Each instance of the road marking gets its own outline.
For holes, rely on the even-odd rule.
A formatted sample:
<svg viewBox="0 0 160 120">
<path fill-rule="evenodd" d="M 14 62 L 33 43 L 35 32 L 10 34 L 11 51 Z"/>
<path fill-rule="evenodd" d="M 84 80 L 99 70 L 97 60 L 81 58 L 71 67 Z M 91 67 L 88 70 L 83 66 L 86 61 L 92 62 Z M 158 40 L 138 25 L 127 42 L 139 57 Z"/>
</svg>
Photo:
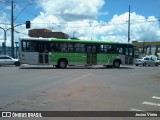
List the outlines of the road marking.
<svg viewBox="0 0 160 120">
<path fill-rule="evenodd" d="M 151 97 L 154 99 L 159 99 L 160 101 L 160 97 L 154 96 Z"/>
<path fill-rule="evenodd" d="M 76 82 L 83 79 L 88 77 L 94 74 L 90 73 L 87 73 L 89 74 L 86 74 L 80 77 L 75 78 L 75 79 L 69 81 L 68 83 L 71 83 Z"/>
<path fill-rule="evenodd" d="M 146 102 L 142 102 L 142 104 L 151 105 L 156 106 L 160 106 L 160 104 L 158 103 L 148 102 L 144 101 Z"/>
<path fill-rule="evenodd" d="M 130 111 L 145 111 L 143 110 L 133 108 L 131 108 Z"/>
<path fill-rule="evenodd" d="M 142 104 L 147 105 L 157 106 L 160 107 L 160 103 L 156 103 L 144 101 L 143 103 L 142 101 Z M 135 109 L 136 108 L 131 108 L 130 111 L 143 111 L 145 110 Z M 153 99 L 157 99 L 160 100 L 160 97 L 154 96 L 152 96 Z"/>
</svg>

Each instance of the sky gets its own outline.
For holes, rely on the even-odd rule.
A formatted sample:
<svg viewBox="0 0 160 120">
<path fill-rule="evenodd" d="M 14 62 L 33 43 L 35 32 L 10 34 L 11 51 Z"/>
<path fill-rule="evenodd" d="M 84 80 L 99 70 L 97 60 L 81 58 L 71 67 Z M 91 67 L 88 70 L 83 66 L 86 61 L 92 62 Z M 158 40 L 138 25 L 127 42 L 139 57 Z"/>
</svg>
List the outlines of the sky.
<svg viewBox="0 0 160 120">
<path fill-rule="evenodd" d="M 159 25 L 160 17 L 160 0 L 14 0 L 14 21 L 15 31 L 14 36 L 15 42 L 19 40 L 19 37 L 28 37 L 28 29 L 25 28 L 25 22 L 29 20 L 31 21 L 31 29 L 35 29 L 46 28 L 51 30 L 54 32 L 63 32 L 67 34 L 71 37 L 76 37 L 80 39 L 87 40 L 94 40 L 113 41 L 127 43 L 128 41 L 128 31 L 129 9 L 130 4 L 130 42 L 135 41 L 160 41 L 160 29 Z M 0 46 L 4 39 L 4 33 L 3 28 L 7 34 L 7 46 L 10 46 L 11 42 L 10 30 L 11 26 L 11 0 L 0 0 L 0 15 L 1 13 L 0 22 Z"/>
</svg>

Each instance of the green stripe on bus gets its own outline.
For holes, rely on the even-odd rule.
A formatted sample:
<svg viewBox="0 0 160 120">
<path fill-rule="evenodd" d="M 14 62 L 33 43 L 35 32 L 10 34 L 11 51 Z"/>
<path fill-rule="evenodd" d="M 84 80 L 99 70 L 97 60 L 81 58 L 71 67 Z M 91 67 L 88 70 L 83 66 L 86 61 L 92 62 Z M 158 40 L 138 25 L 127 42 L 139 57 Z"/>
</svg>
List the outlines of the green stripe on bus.
<svg viewBox="0 0 160 120">
<path fill-rule="evenodd" d="M 76 43 L 91 43 L 89 44 L 93 43 L 106 44 L 118 44 L 118 42 L 111 42 L 99 40 L 78 40 L 64 39 L 53 39 L 52 37 L 51 41 L 56 42 L 60 42 L 73 43 L 71 42 Z"/>
</svg>

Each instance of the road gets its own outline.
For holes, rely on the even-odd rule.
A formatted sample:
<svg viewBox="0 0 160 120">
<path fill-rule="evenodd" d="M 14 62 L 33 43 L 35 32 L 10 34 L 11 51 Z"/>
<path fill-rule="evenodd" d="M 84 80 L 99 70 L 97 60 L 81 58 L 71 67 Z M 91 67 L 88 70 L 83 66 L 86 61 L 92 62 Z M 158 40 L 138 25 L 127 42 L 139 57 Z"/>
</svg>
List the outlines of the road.
<svg viewBox="0 0 160 120">
<path fill-rule="evenodd" d="M 142 111 L 160 111 L 160 67 L 146 67 L 126 66 L 118 69 L 98 67 L 89 67 L 85 68 L 79 67 L 72 67 L 65 69 L 57 69 L 50 67 L 25 67 L 21 68 L 12 66 L 0 66 L 0 109 L 3 110 L 41 110 L 41 111 L 45 110 L 52 111 L 56 110 L 63 111 L 100 111 Z"/>
</svg>

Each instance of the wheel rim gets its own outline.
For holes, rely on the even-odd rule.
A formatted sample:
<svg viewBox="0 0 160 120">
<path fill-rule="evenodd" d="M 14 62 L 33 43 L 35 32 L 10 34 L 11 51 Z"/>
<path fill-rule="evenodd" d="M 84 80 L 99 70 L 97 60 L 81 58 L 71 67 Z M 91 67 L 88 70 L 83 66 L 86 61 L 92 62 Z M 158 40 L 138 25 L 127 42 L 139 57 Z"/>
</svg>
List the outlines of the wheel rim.
<svg viewBox="0 0 160 120">
<path fill-rule="evenodd" d="M 117 61 L 114 62 L 114 67 L 118 68 L 120 65 L 121 64 Z"/>
<path fill-rule="evenodd" d="M 59 63 L 60 68 L 65 68 L 67 64 L 65 61 L 60 61 L 60 65 Z"/>
</svg>

